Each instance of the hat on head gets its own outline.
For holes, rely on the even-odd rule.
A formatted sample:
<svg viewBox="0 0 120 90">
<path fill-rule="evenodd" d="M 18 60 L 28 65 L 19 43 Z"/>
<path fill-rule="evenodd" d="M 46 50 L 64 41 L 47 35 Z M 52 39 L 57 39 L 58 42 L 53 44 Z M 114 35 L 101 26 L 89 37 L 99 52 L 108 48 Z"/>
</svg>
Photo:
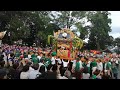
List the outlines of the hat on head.
<svg viewBox="0 0 120 90">
<path fill-rule="evenodd" d="M 50 55 L 55 56 L 58 54 L 56 52 L 51 52 L 53 53 Z"/>
</svg>

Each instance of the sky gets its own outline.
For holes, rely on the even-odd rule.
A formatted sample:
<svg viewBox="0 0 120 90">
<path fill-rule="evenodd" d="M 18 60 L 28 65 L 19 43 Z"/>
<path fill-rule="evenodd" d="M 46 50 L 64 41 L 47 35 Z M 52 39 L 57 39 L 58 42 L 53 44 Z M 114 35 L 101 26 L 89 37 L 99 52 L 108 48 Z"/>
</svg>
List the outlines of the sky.
<svg viewBox="0 0 120 90">
<path fill-rule="evenodd" d="M 115 38 L 120 37 L 120 11 L 108 11 L 112 14 L 109 16 L 111 18 L 112 22 L 111 26 L 112 32 L 110 32 L 110 36 L 111 35 Z"/>
<path fill-rule="evenodd" d="M 120 37 L 120 11 L 108 11 L 112 14 L 110 16 L 109 14 L 109 19 L 110 17 L 112 21 L 111 26 L 112 32 L 108 33 L 115 38 Z M 91 23 L 87 22 L 89 23 L 86 22 L 86 24 L 90 25 L 89 24 Z M 84 40 L 87 41 L 88 41 L 88 39 Z M 78 35 L 79 35 L 79 34 L 78 33 Z"/>
<path fill-rule="evenodd" d="M 111 26 L 112 31 L 108 34 L 114 37 L 112 38 L 115 38 L 120 37 L 120 11 L 108 11 L 112 14 L 109 15 L 109 19 L 110 17 L 112 21 Z M 89 39 L 87 38 L 83 41 L 88 42 Z"/>
</svg>

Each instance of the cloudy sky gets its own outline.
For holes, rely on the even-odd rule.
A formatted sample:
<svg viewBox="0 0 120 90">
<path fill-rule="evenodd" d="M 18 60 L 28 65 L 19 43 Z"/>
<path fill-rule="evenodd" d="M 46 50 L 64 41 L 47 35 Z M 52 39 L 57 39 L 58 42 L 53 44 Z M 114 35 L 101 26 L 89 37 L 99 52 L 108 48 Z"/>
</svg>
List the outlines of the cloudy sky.
<svg viewBox="0 0 120 90">
<path fill-rule="evenodd" d="M 112 21 L 111 26 L 112 32 L 108 33 L 115 38 L 120 37 L 120 11 L 108 11 L 112 14 L 108 17 L 111 18 Z M 83 41 L 88 42 L 89 39 L 88 38 Z M 88 24 L 89 24 L 89 23 L 88 22 Z"/>
<path fill-rule="evenodd" d="M 109 16 L 112 20 L 111 29 L 112 27 L 112 32 L 109 34 L 111 35 L 115 38 L 120 37 L 120 11 L 110 11 L 111 15 Z"/>
<path fill-rule="evenodd" d="M 112 20 L 112 22 L 111 26 L 112 32 L 110 32 L 110 35 L 114 37 L 115 38 L 120 37 L 120 11 L 108 11 L 112 14 L 109 16 Z M 87 25 L 91 24 L 89 23 L 88 21 Z M 73 28 L 75 28 L 74 26 Z M 54 14 L 54 11 L 53 12 Z M 79 34 L 78 33 L 78 35 L 79 35 Z"/>
</svg>

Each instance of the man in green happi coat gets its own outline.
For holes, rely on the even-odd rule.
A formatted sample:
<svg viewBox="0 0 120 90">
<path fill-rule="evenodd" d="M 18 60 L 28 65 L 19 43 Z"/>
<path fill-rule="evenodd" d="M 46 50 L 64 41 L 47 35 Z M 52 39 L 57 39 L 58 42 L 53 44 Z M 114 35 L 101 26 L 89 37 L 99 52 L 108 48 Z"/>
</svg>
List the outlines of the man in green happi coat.
<svg viewBox="0 0 120 90">
<path fill-rule="evenodd" d="M 48 65 L 52 64 L 51 63 L 51 61 L 49 57 L 48 56 L 45 60 L 45 66 L 48 67 Z"/>
<path fill-rule="evenodd" d="M 21 54 L 19 51 L 16 51 L 15 53 L 15 57 L 19 58 Z"/>
<path fill-rule="evenodd" d="M 39 60 L 36 55 L 32 55 L 32 62 L 35 64 L 39 63 Z"/>
<path fill-rule="evenodd" d="M 118 77 L 118 70 L 117 66 L 115 62 L 113 62 L 111 66 L 113 75 L 116 80 Z"/>
<path fill-rule="evenodd" d="M 77 57 L 76 62 L 75 71 L 78 72 L 80 71 L 80 61 L 79 63 L 80 59 L 78 58 Z"/>
<path fill-rule="evenodd" d="M 24 52 L 23 56 L 24 54 L 24 58 L 28 58 L 28 56 L 26 52 Z"/>
<path fill-rule="evenodd" d="M 92 73 L 96 71 L 97 67 L 97 63 L 94 57 L 92 61 L 90 64 L 90 68 L 92 69 Z"/>
<path fill-rule="evenodd" d="M 51 52 L 53 53 L 50 55 L 55 56 L 58 54 L 56 52 Z"/>
</svg>

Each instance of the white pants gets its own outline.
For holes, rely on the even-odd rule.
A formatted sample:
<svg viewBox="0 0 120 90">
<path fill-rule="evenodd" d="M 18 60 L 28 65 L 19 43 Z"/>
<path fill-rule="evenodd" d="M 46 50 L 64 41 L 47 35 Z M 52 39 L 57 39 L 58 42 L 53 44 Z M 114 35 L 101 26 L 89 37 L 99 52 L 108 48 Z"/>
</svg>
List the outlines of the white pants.
<svg viewBox="0 0 120 90">
<path fill-rule="evenodd" d="M 98 67 L 93 67 L 92 70 L 92 72 L 95 72 L 97 68 Z"/>
</svg>

